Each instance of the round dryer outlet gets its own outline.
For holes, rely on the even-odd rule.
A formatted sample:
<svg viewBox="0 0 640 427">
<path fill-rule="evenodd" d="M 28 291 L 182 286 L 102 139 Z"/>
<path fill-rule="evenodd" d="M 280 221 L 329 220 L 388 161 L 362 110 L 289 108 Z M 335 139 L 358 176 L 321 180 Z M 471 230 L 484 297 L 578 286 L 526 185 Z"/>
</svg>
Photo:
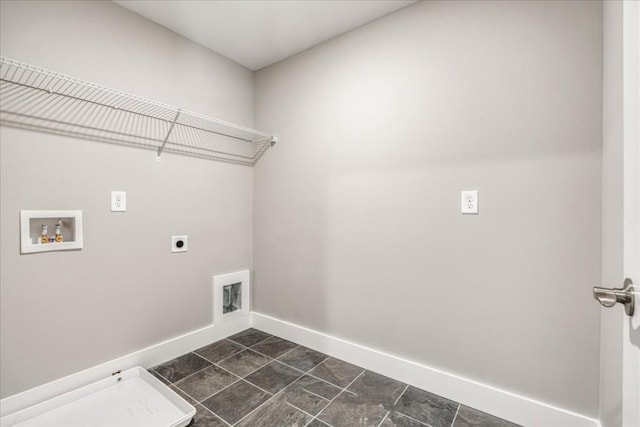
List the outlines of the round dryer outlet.
<svg viewBox="0 0 640 427">
<path fill-rule="evenodd" d="M 188 236 L 184 235 L 180 236 L 172 236 L 171 241 L 171 252 L 187 252 L 188 248 Z"/>
</svg>

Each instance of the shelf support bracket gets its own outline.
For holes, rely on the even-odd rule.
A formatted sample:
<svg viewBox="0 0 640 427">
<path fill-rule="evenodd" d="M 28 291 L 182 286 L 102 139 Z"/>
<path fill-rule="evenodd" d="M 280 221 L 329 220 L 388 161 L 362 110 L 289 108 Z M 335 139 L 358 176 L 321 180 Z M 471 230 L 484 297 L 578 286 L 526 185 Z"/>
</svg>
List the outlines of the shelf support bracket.
<svg viewBox="0 0 640 427">
<path fill-rule="evenodd" d="M 168 140 L 180 115 L 181 111 L 182 110 L 178 110 L 171 124 L 166 136 L 165 137 L 162 144 L 158 149 L 157 154 L 157 161 L 160 161 L 161 155 Z"/>
</svg>

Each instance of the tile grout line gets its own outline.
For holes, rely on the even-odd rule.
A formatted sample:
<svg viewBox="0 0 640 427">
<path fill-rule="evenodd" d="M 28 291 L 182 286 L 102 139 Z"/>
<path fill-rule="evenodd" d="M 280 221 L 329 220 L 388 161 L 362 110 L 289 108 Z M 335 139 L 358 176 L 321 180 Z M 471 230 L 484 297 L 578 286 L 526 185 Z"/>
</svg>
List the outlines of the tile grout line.
<svg viewBox="0 0 640 427">
<path fill-rule="evenodd" d="M 407 418 L 418 423 L 427 427 L 433 427 L 429 424 L 425 423 L 410 416 L 398 411 L 396 411 L 396 413 L 403 417 Z"/>
<path fill-rule="evenodd" d="M 321 365 L 331 357 L 327 356 L 324 360 L 306 371 L 304 371 L 277 359 L 273 360 L 304 374 L 303 376 L 308 376 L 323 382 L 334 387 L 339 389 L 341 391 L 345 391 L 350 394 L 357 395 L 357 394 L 340 386 L 329 381 L 316 376 L 310 373 L 314 369 Z M 334 360 L 340 360 L 339 358 Z M 324 400 L 329 400 L 328 398 Z M 360 368 L 363 369 L 365 368 Z"/>
<path fill-rule="evenodd" d="M 239 382 L 244 380 L 244 377 L 239 377 L 238 375 L 232 374 L 239 379 L 237 379 L 237 380 L 230 384 L 229 384 L 218 391 L 208 396 L 199 402 L 202 402 L 212 397 L 221 392 L 227 388 Z M 250 375 L 265 366 L 260 366 L 262 367 L 257 368 L 249 373 L 248 372 L 247 376 Z M 231 372 L 222 367 L 219 367 L 227 372 Z M 253 384 L 247 381 L 244 381 L 249 384 L 253 386 Z M 219 415 L 212 411 L 210 412 L 212 412 L 217 416 L 219 417 Z M 268 394 L 272 395 L 274 394 L 270 393 Z M 259 388 L 261 387 L 256 387 Z"/>
<path fill-rule="evenodd" d="M 194 400 L 199 405 L 205 408 L 210 412 L 230 426 L 232 426 L 219 415 L 201 403 L 214 396 L 235 384 L 243 380 L 243 378 L 233 374 L 238 379 L 233 382 L 229 384 L 221 389 L 206 397 L 200 401 Z M 246 374 L 249 375 L 264 367 L 262 366 Z M 231 372 L 222 367 L 218 366 L 219 365 L 213 364 L 228 372 Z M 272 398 L 274 394 L 266 392 L 271 395 L 267 401 Z M 245 381 L 247 383 L 254 386 L 251 382 Z M 182 389 L 177 386 L 175 386 L 183 392 L 184 392 Z M 264 392 L 265 390 L 260 389 Z M 187 395 L 189 394 L 185 392 Z M 261 387 L 256 387 L 259 388 Z"/>
<path fill-rule="evenodd" d="M 327 405 L 318 412 L 314 418 L 314 419 L 318 419 L 318 418 L 331 403 L 337 399 L 342 393 L 343 392 L 339 393 L 332 399 L 327 403 Z M 347 391 L 346 389 L 350 386 L 366 372 L 366 371 L 363 367 L 363 371 L 350 382 L 342 391 Z M 310 424 L 313 420 L 313 419 L 309 422 Z M 319 420 L 320 421 L 324 422 L 325 421 Z"/>
<path fill-rule="evenodd" d="M 321 378 L 317 377 L 309 373 L 313 370 L 324 363 L 332 357 L 328 355 L 325 359 L 312 368 L 308 370 L 306 374 L 313 378 L 317 379 L 325 383 L 337 388 L 341 391 L 336 394 L 332 399 L 324 399 L 329 401 L 327 403 L 306 425 L 307 427 L 313 420 L 317 420 L 329 426 L 330 427 L 334 427 L 328 423 L 317 418 L 342 392 L 347 392 L 353 394 L 357 396 L 356 394 L 346 389 L 367 371 L 362 367 L 363 371 L 359 375 L 344 388 L 330 382 Z"/>
<path fill-rule="evenodd" d="M 170 382 L 173 384 L 189 377 L 206 369 L 210 367 L 213 363 L 199 355 L 193 352 L 188 352 L 190 353 L 185 353 L 185 355 L 190 354 L 194 354 L 195 355 L 201 359 L 205 360 L 205 361 L 210 364 L 206 366 L 205 367 L 193 372 L 185 377 L 181 378 L 174 382 Z M 158 373 L 158 371 L 154 369 L 155 367 L 149 369 L 152 369 Z M 168 380 L 169 379 L 163 376 L 163 378 L 167 379 Z M 184 356 L 184 355 L 178 357 L 178 358 Z M 159 366 L 161 365 L 157 365 L 155 366 Z M 171 359 L 174 360 L 176 359 Z"/>
<path fill-rule="evenodd" d="M 242 349 L 242 350 L 229 356 L 219 360 L 218 362 L 210 362 L 221 367 L 222 367 L 221 363 L 226 361 L 233 357 L 238 355 L 248 350 L 249 349 Z M 263 364 L 262 366 L 264 366 Z"/>
<path fill-rule="evenodd" d="M 238 343 L 237 344 L 245 348 L 243 349 L 246 350 L 250 350 L 258 354 L 268 358 L 272 361 L 278 361 L 281 363 L 278 359 L 278 358 L 282 357 L 287 354 L 294 350 L 303 346 L 299 345 L 299 344 L 288 341 L 289 342 L 296 345 L 295 347 L 287 351 L 281 355 L 276 358 L 273 357 L 259 351 L 252 347 L 262 343 L 267 340 L 263 340 L 255 344 L 251 347 L 248 347 L 242 344 Z M 276 336 L 272 336 L 268 338 L 267 339 L 275 337 Z"/>
<path fill-rule="evenodd" d="M 255 384 L 245 379 L 240 380 L 243 381 L 248 384 L 255 387 L 260 390 L 268 394 L 269 395 L 269 399 L 279 392 L 279 391 L 275 393 L 270 392 Z M 298 379 L 294 380 L 297 381 L 297 380 Z"/>
<path fill-rule="evenodd" d="M 322 399 L 326 401 L 328 401 L 330 400 L 320 395 L 305 389 L 306 388 L 302 388 L 300 389 L 306 393 L 308 393 Z"/>
<path fill-rule="evenodd" d="M 197 374 L 215 365 L 214 363 L 203 357 L 194 352 L 190 352 L 190 353 L 195 355 L 199 358 L 206 361 L 209 365 L 190 374 L 182 378 L 181 378 L 173 383 L 171 384 L 174 384 Z M 233 375 L 236 376 L 237 378 L 237 375 Z"/>
<path fill-rule="evenodd" d="M 265 366 L 274 361 L 276 361 L 286 366 L 296 370 L 335 387 L 341 389 L 341 391 L 346 391 L 352 394 L 356 394 L 354 393 L 326 380 L 325 380 L 310 373 L 314 369 L 323 364 L 332 357 L 323 353 L 317 352 L 326 356 L 323 360 L 308 370 L 304 371 L 286 363 L 278 359 L 291 351 L 304 346 L 298 344 L 297 347 L 292 349 L 278 358 L 274 358 L 263 353 L 257 350 L 239 343 L 236 343 L 242 346 L 246 350 L 250 350 L 260 355 L 271 359 Z M 266 341 L 266 339 L 265 340 L 258 342 L 254 346 Z M 275 337 L 274 334 L 267 339 Z M 337 359 L 333 358 L 336 360 L 341 360 Z M 310 350 L 317 351 L 312 349 Z"/>
<path fill-rule="evenodd" d="M 262 365 L 246 374 L 247 375 L 241 376 L 239 375 L 234 373 L 228 369 L 225 368 L 217 364 L 213 364 L 217 367 L 218 367 L 223 370 L 230 373 L 239 378 L 242 379 L 250 375 L 271 363 L 272 362 L 269 362 L 264 365 Z"/>
<path fill-rule="evenodd" d="M 296 344 L 296 347 L 293 348 L 287 351 L 281 355 L 276 358 L 273 359 L 275 360 L 279 360 L 277 359 L 281 358 L 295 350 L 301 347 L 301 346 Z"/>
<path fill-rule="evenodd" d="M 461 406 L 460 402 L 456 411 L 456 412 L 452 421 L 451 427 L 453 427 Z"/>
<path fill-rule="evenodd" d="M 185 354 L 191 353 L 199 358 L 205 360 L 209 365 L 182 378 L 176 382 L 181 381 L 209 368 L 215 366 L 229 373 L 237 379 L 219 390 L 199 401 L 190 395 L 173 382 L 168 379 L 152 368 L 148 368 L 153 371 L 168 382 L 170 387 L 172 385 L 189 397 L 198 405 L 202 407 L 229 426 L 233 426 L 220 416 L 201 403 L 207 400 L 237 383 L 242 381 L 259 389 L 270 395 L 267 400 L 236 422 L 238 423 L 286 389 L 292 384 L 298 381 L 311 371 L 323 363 L 331 357 L 327 355 L 322 361 L 305 372 L 305 371 L 289 365 L 274 358 L 251 348 L 245 345 L 228 338 L 224 338 L 218 341 L 227 340 L 238 345 L 242 348 L 218 362 L 214 362 L 199 354 L 195 350 Z M 273 394 L 250 382 L 243 379 L 275 361 L 276 361 L 301 373 L 297 378 L 277 393 Z M 219 365 L 219 363 L 246 350 L 252 351 L 268 359 L 268 362 L 248 373 L 242 377 Z M 283 357 L 290 352 L 303 346 L 292 342 L 296 346 L 278 357 Z M 310 376 L 336 387 L 340 389 L 340 387 L 322 379 L 309 374 Z M 270 336 L 254 344 L 255 346 L 266 341 L 275 335 Z M 289 405 L 304 412 L 307 413 L 293 405 Z M 324 398 L 322 400 L 329 400 Z"/>
<path fill-rule="evenodd" d="M 417 422 L 428 427 L 432 427 L 432 426 L 405 414 L 397 410 L 395 410 L 395 412 L 402 416 Z M 401 394 L 400 394 L 396 400 L 393 405 L 395 407 L 401 398 L 406 392 L 410 384 L 406 384 L 404 389 Z M 391 412 L 390 410 L 389 413 Z M 454 419 L 455 421 L 455 416 Z"/>
<path fill-rule="evenodd" d="M 329 359 L 333 357 L 327 356 L 325 359 L 305 372 L 293 366 L 287 364 L 281 361 L 278 362 L 304 373 L 309 376 L 339 389 L 342 391 L 345 391 L 351 394 L 356 395 L 356 394 L 340 386 L 329 381 L 314 375 L 311 372 L 321 365 L 325 363 Z M 336 360 L 341 360 L 337 359 L 333 358 Z M 352 365 L 355 366 L 357 365 Z M 363 369 L 365 368 L 360 368 Z"/>
<path fill-rule="evenodd" d="M 221 392 L 225 389 L 241 381 L 253 386 L 270 395 L 269 398 L 260 405 L 236 422 L 236 424 L 240 422 L 245 418 L 273 399 L 291 385 L 299 380 L 303 377 L 310 371 L 324 362 L 329 359 L 328 354 L 320 363 L 310 368 L 307 372 L 287 364 L 277 359 L 267 355 L 259 351 L 227 338 L 226 339 L 242 347 L 242 349 L 224 359 L 222 359 L 218 362 L 213 362 L 194 352 L 193 353 L 205 360 L 209 362 L 214 366 L 218 367 L 234 375 L 238 379 L 217 392 L 205 398 L 198 403 L 220 419 L 222 419 L 219 415 L 204 406 L 201 403 Z M 247 377 L 273 362 L 277 362 L 293 369 L 300 373 L 297 378 L 281 390 L 274 394 L 267 391 L 245 379 Z M 249 350 L 268 359 L 268 362 L 245 375 L 241 377 L 238 375 L 219 365 L 219 363 L 246 350 Z M 296 346 L 279 356 L 279 358 L 283 357 L 287 354 L 302 346 L 296 343 L 292 343 L 297 345 Z M 253 347 L 275 336 L 272 335 L 253 345 Z M 333 384 L 320 378 L 316 378 L 339 389 L 341 388 Z M 289 405 L 303 412 L 305 412 L 299 408 Z M 329 399 L 323 398 L 324 401 Z M 228 425 L 231 425 L 224 420 Z"/>
<path fill-rule="evenodd" d="M 234 425 L 238 424 L 271 401 L 275 401 L 275 398 L 282 393 L 292 384 L 304 377 L 305 372 L 296 368 L 283 363 L 276 359 L 250 347 L 248 347 L 240 343 L 237 343 L 242 346 L 247 350 L 250 350 L 269 359 L 269 362 L 244 376 L 241 380 L 269 394 L 269 398 L 255 408 L 237 421 Z M 277 362 L 293 369 L 300 373 L 297 378 L 274 394 L 267 391 L 245 379 L 247 377 L 258 370 L 274 362 Z M 282 357 L 292 351 L 300 347 L 300 345 L 292 342 L 296 346 L 278 357 Z M 253 345 L 252 347 L 264 342 L 269 339 L 275 337 L 273 335 Z M 284 340 L 290 342 L 292 341 Z M 226 369 L 221 367 L 222 369 Z"/>
<path fill-rule="evenodd" d="M 314 417 L 313 415 L 305 411 L 300 408 L 299 408 L 285 400 L 285 403 L 289 406 L 293 408 L 298 411 L 299 411 L 309 416 L 313 419 Z"/>
<path fill-rule="evenodd" d="M 331 357 L 328 355 L 321 361 L 304 372 L 303 370 L 288 364 L 278 359 L 272 358 L 254 349 L 248 348 L 248 349 L 268 358 L 272 359 L 267 365 L 275 361 L 301 373 L 296 379 L 266 401 L 263 404 L 275 399 L 278 394 L 282 393 L 291 386 L 306 376 L 313 378 L 340 390 L 334 398 L 343 391 L 355 394 L 341 387 L 323 379 L 315 376 L 309 373 L 311 371 L 322 364 Z M 285 400 L 286 404 L 312 417 L 309 422 L 313 421 L 316 417 Z M 316 396 L 327 402 L 326 407 L 331 401 L 331 400 L 302 388 L 301 390 L 305 392 Z M 292 349 L 278 358 L 284 357 L 288 353 L 296 349 L 304 346 L 299 345 Z M 325 423 L 328 427 L 333 427 L 331 424 Z M 245 416 L 251 415 L 252 411 Z M 243 417 L 238 423 L 244 419 Z M 360 375 L 361 375 L 365 372 L 363 371 Z M 254 410 L 255 412 L 259 407 Z"/>
<path fill-rule="evenodd" d="M 198 403 L 197 405 L 202 407 L 205 410 L 209 412 L 219 419 L 228 426 L 231 427 L 233 426 L 230 424 L 225 420 L 216 414 L 204 405 Z"/>
<path fill-rule="evenodd" d="M 197 373 L 211 367 L 211 366 L 215 366 L 229 373 L 237 379 L 223 387 L 219 390 L 211 394 L 200 401 L 196 399 L 188 393 L 182 389 L 174 383 L 170 383 L 174 386 L 179 390 L 194 400 L 196 404 L 201 406 L 206 409 L 214 415 L 222 420 L 229 425 L 232 425 L 225 421 L 222 417 L 211 410 L 201 403 L 206 400 L 225 390 L 235 384 L 243 380 L 243 377 L 235 374 L 229 370 L 222 367 L 215 363 L 213 363 L 205 368 L 200 370 L 179 380 L 180 381 Z M 259 366 L 261 367 L 255 369 L 246 375 L 250 375 L 256 371 L 262 368 L 264 366 Z M 198 354 L 195 355 L 199 356 L 208 361 L 208 360 Z M 255 385 L 246 381 L 244 381 L 251 385 Z"/>
<path fill-rule="evenodd" d="M 228 422 L 221 416 L 201 403 L 209 399 L 222 392 L 228 388 L 242 381 L 252 386 L 254 385 L 242 379 L 241 377 L 237 380 L 205 398 L 197 404 L 202 406 L 217 417 L 224 421 L 227 425 L 231 426 L 233 425 Z M 267 392 L 270 396 L 265 402 L 269 401 L 274 395 Z M 258 387 L 261 391 L 266 392 Z"/>
<path fill-rule="evenodd" d="M 243 379 L 239 378 L 237 380 L 229 384 L 217 391 L 206 397 L 199 402 L 198 403 L 202 404 L 202 403 L 210 398 L 223 391 L 242 380 Z"/>
<path fill-rule="evenodd" d="M 377 427 L 383 426 L 382 425 L 389 415 L 391 411 L 389 409 L 383 418 L 380 422 Z"/>
<path fill-rule="evenodd" d="M 268 337 L 257 342 L 251 345 L 254 346 L 259 344 L 269 339 L 274 337 L 274 335 L 270 335 L 270 333 Z M 226 337 L 228 338 L 223 338 L 229 340 L 244 347 L 249 348 L 251 347 L 249 347 L 237 341 L 236 341 L 230 337 Z"/>
<path fill-rule="evenodd" d="M 407 390 L 409 386 L 410 385 L 406 384 L 405 387 L 402 392 L 395 401 L 393 405 L 394 406 L 396 405 Z"/>
<path fill-rule="evenodd" d="M 302 347 L 301 345 L 291 342 L 291 343 L 296 345 L 295 347 L 287 351 L 281 355 L 280 355 L 276 358 L 273 357 L 261 352 L 257 350 L 252 347 L 247 347 L 247 349 L 255 352 L 266 357 L 268 357 L 274 360 L 277 360 L 282 357 L 296 349 Z M 261 342 L 256 344 L 255 345 L 259 344 L 263 342 Z"/>
<path fill-rule="evenodd" d="M 284 390 L 288 387 L 284 387 L 284 388 L 277 392 L 277 393 L 273 394 L 266 400 L 248 413 L 244 415 L 244 416 L 234 423 L 234 425 L 236 425 L 249 416 L 260 409 L 260 408 L 264 406 L 268 403 L 272 401 L 275 401 L 276 396 L 277 396 L 284 392 Z M 300 378 L 295 379 L 292 383 L 298 380 Z"/>
<path fill-rule="evenodd" d="M 398 402 L 402 396 L 406 391 L 408 388 L 408 384 L 406 384 L 404 388 L 394 402 L 392 406 L 392 410 Z M 383 418 L 378 425 L 378 427 L 381 427 L 385 420 L 387 419 L 391 412 L 391 409 L 387 411 L 387 412 Z"/>
<path fill-rule="evenodd" d="M 214 363 L 218 363 L 221 361 L 225 360 L 238 354 L 246 350 L 243 348 L 241 348 L 241 349 L 235 352 L 230 355 L 225 357 L 217 362 L 215 362 L 196 352 L 201 349 L 195 350 L 194 349 L 193 353 L 206 360 L 213 364 Z M 213 344 L 216 342 L 212 343 Z"/>
</svg>

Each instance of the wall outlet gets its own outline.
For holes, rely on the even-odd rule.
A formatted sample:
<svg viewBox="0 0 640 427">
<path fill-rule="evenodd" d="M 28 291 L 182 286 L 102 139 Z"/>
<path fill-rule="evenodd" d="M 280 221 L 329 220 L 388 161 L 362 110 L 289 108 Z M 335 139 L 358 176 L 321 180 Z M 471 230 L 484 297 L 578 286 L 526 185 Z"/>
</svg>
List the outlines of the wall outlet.
<svg viewBox="0 0 640 427">
<path fill-rule="evenodd" d="M 461 191 L 461 214 L 478 214 L 479 209 L 478 208 L 478 193 L 477 189 L 472 191 Z"/>
<path fill-rule="evenodd" d="M 126 212 L 126 191 L 111 191 L 111 212 Z"/>
<path fill-rule="evenodd" d="M 171 239 L 171 252 L 187 252 L 188 248 L 188 236 L 184 235 L 180 236 L 172 236 Z"/>
</svg>

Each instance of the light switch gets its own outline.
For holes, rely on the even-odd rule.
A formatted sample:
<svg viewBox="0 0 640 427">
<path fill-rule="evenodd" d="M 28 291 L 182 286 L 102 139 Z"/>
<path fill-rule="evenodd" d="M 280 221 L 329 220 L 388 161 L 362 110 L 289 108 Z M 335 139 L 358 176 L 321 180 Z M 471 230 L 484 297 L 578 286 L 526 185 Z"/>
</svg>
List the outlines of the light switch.
<svg viewBox="0 0 640 427">
<path fill-rule="evenodd" d="M 126 212 L 126 191 L 111 191 L 111 212 Z"/>
<path fill-rule="evenodd" d="M 478 214 L 478 193 L 477 189 L 472 191 L 461 191 L 461 214 Z"/>
</svg>

